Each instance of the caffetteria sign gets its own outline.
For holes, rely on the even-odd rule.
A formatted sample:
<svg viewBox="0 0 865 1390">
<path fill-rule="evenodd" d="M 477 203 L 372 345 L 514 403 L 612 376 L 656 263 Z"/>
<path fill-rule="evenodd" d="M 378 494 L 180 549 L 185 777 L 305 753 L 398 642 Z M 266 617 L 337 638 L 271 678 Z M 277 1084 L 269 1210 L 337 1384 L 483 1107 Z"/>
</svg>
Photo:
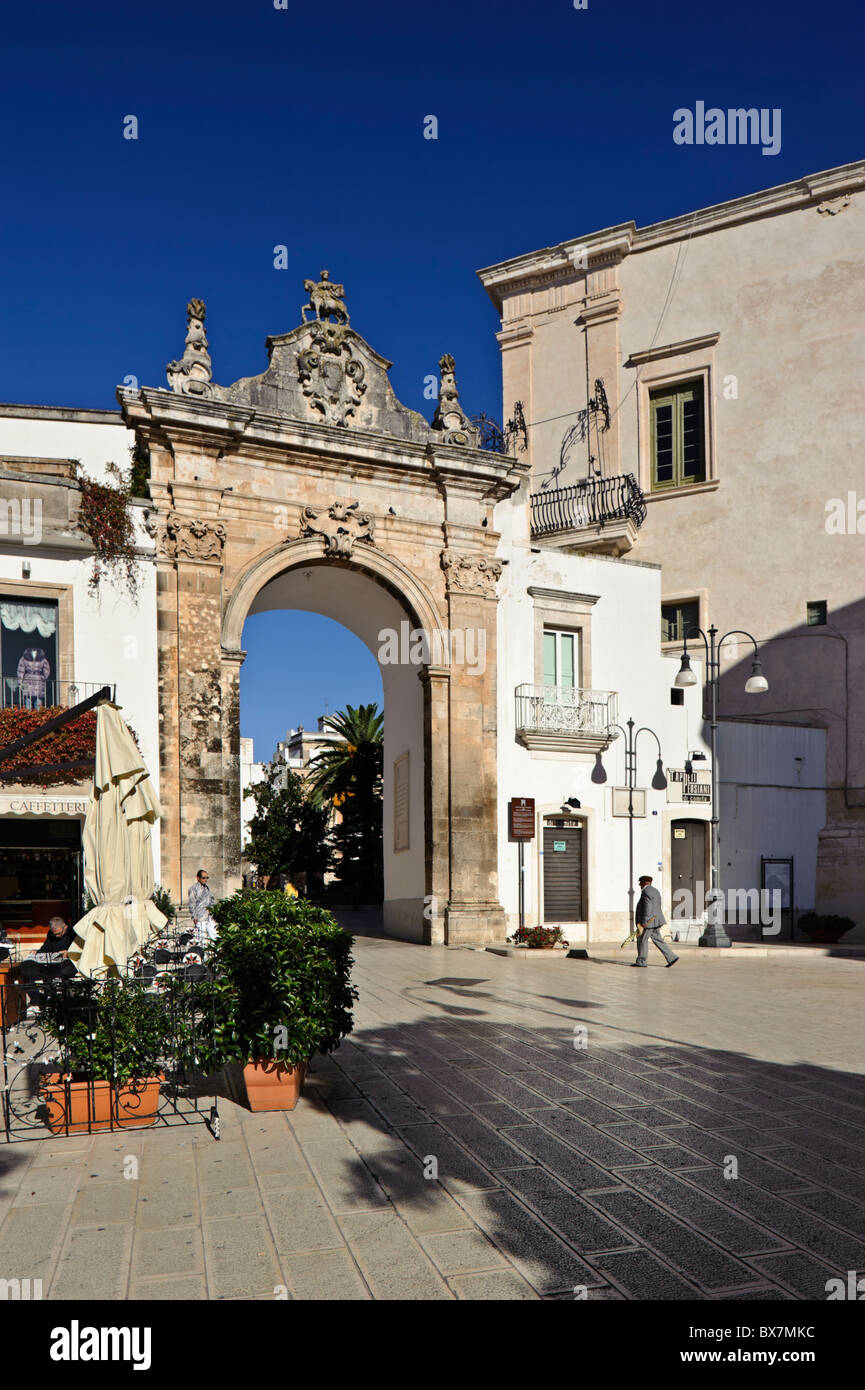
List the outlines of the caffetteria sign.
<svg viewBox="0 0 865 1390">
<path fill-rule="evenodd" d="M 86 814 L 88 809 L 88 800 L 50 798 L 42 796 L 1 796 L 0 801 L 0 815 L 42 815 L 51 817 L 66 816 L 79 817 Z"/>
</svg>

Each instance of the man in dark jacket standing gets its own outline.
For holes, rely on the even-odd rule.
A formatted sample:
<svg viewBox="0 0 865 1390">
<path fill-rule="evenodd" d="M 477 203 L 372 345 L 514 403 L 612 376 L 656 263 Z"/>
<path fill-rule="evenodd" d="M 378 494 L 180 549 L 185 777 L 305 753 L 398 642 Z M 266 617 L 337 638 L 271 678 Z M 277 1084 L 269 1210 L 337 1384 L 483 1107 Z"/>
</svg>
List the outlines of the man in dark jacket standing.
<svg viewBox="0 0 865 1390">
<path fill-rule="evenodd" d="M 633 963 L 634 967 L 647 968 L 649 943 L 651 939 L 664 956 L 668 968 L 677 962 L 678 957 L 669 950 L 661 935 L 661 928 L 667 923 L 663 913 L 660 892 L 652 885 L 652 877 L 644 875 L 639 880 L 641 895 L 635 911 L 635 923 L 641 930 L 637 960 Z"/>
</svg>

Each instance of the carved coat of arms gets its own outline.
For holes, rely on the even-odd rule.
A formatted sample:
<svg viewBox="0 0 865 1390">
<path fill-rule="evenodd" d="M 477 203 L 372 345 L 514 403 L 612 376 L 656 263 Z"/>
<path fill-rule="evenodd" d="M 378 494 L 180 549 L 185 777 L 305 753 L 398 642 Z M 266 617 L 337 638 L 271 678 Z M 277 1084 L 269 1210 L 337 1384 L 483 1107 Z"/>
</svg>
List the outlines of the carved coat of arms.
<svg viewBox="0 0 865 1390">
<path fill-rule="evenodd" d="M 345 427 L 361 402 L 366 389 L 364 364 L 353 354 L 351 341 L 345 326 L 317 321 L 311 327 L 310 344 L 297 354 L 298 380 L 312 410 L 316 411 L 326 423 Z"/>
</svg>

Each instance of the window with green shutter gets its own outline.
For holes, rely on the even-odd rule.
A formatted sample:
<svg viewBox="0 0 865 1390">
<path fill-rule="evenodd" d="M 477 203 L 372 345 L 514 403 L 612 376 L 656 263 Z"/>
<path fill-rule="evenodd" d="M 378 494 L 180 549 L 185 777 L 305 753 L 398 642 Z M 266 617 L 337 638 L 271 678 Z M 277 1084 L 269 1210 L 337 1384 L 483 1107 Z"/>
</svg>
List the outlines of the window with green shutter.
<svg viewBox="0 0 865 1390">
<path fill-rule="evenodd" d="M 703 382 L 699 380 L 650 391 L 652 451 L 652 491 L 678 487 L 705 480 L 704 413 Z"/>
<path fill-rule="evenodd" d="M 550 629 L 546 629 L 543 634 L 544 652 L 544 686 L 572 689 L 579 685 L 579 650 L 577 633 Z"/>
</svg>

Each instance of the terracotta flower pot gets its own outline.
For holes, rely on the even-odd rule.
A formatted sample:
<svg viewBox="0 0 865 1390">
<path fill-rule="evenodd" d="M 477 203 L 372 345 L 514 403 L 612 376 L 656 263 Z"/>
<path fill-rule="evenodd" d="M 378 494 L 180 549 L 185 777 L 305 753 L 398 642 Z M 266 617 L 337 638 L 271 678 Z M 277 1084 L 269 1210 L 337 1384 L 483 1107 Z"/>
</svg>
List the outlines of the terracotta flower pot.
<svg viewBox="0 0 865 1390">
<path fill-rule="evenodd" d="M 68 1075 L 64 1077 L 57 1073 L 47 1073 L 40 1083 L 40 1092 L 48 1112 L 48 1126 L 54 1134 L 68 1134 L 136 1127 L 150 1127 L 154 1122 L 157 1114 L 161 1076 L 129 1081 L 117 1089 L 107 1080 L 74 1079 Z"/>
<path fill-rule="evenodd" d="M 295 1065 L 273 1059 L 259 1058 L 251 1061 L 242 1069 L 248 1104 L 251 1111 L 293 1110 L 299 1099 L 308 1064 L 305 1060 Z"/>
</svg>

